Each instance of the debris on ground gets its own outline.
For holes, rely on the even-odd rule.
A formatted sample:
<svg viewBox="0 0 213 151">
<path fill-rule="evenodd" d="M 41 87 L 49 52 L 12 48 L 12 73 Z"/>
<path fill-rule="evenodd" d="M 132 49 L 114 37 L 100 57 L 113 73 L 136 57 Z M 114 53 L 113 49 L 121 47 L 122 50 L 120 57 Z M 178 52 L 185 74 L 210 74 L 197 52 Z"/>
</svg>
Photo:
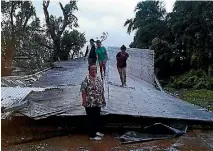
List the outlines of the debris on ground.
<svg viewBox="0 0 213 151">
<path fill-rule="evenodd" d="M 142 142 L 156 140 L 168 139 L 183 135 L 184 134 L 186 133 L 187 126 L 183 126 L 185 127 L 185 131 L 180 130 L 166 125 L 164 124 L 158 123 L 156 123 L 150 126 L 144 127 L 144 130 L 143 128 L 142 133 L 134 131 L 129 131 L 125 133 L 121 136 L 119 138 L 122 144 L 134 143 L 138 142 Z"/>
</svg>

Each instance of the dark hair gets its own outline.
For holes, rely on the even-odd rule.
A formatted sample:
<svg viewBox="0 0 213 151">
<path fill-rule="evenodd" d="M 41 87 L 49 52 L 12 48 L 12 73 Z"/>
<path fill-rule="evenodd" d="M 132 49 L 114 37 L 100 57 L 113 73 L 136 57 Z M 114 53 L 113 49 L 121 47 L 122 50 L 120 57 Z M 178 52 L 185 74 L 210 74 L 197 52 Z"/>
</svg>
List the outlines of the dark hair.
<svg viewBox="0 0 213 151">
<path fill-rule="evenodd" d="M 90 42 L 95 42 L 94 39 L 90 39 Z"/>
<path fill-rule="evenodd" d="M 126 50 L 126 46 L 124 45 L 123 45 L 119 48 L 122 50 Z"/>
<path fill-rule="evenodd" d="M 101 43 L 101 41 L 99 40 L 97 40 L 96 43 Z"/>
</svg>

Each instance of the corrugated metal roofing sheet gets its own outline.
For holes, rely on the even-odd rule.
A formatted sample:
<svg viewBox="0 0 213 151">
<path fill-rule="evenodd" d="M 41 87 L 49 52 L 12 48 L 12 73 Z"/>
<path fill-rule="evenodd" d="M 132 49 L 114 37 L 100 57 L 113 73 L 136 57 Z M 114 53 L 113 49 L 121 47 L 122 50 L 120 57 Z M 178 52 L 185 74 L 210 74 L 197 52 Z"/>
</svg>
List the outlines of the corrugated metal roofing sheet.
<svg viewBox="0 0 213 151">
<path fill-rule="evenodd" d="M 45 89 L 43 88 L 31 88 L 27 87 L 23 88 L 19 87 L 1 87 L 1 107 L 5 107 L 5 108 L 15 104 L 17 104 L 23 101 L 28 94 L 32 91 L 42 91 Z M 7 112 L 5 113 L 1 113 L 1 119 L 4 119 L 8 117 L 13 113 L 11 112 Z"/>
<path fill-rule="evenodd" d="M 16 103 L 18 103 L 24 100 L 25 97 L 32 91 L 42 91 L 45 89 L 43 88 L 33 88 L 27 87 L 23 88 L 19 87 L 1 87 L 1 106 L 3 107 L 7 107 L 12 105 Z"/>
<path fill-rule="evenodd" d="M 147 50 L 133 50 L 139 53 L 132 52 L 127 67 L 128 74 L 127 75 L 127 87 L 124 88 L 119 86 L 120 82 L 119 75 L 116 66 L 116 62 L 115 58 L 118 48 L 109 48 L 108 52 L 110 59 L 107 63 L 107 75 L 104 80 L 105 86 L 105 95 L 107 102 L 107 106 L 104 113 L 123 115 L 162 118 L 168 118 L 190 120 L 195 120 L 213 122 L 213 112 L 201 111 L 202 108 L 189 103 L 157 90 L 153 85 L 154 78 L 153 56 L 152 52 L 147 52 Z M 35 119 L 45 118 L 51 115 L 66 116 L 85 115 L 85 109 L 81 105 L 81 101 L 80 84 L 88 73 L 88 68 L 87 60 L 80 59 L 76 59 L 71 61 L 65 61 L 57 63 L 63 68 L 56 68 L 48 71 L 38 81 L 33 84 L 34 87 L 58 87 L 63 86 L 63 88 L 55 89 L 45 89 L 45 91 L 31 93 L 27 96 L 27 100 L 36 102 L 40 104 L 32 104 L 32 106 L 28 108 L 26 115 Z M 140 53 L 144 53 L 147 55 L 140 55 Z M 67 112 L 61 114 L 62 110 Z M 146 58 L 148 54 L 148 59 Z M 98 73 L 99 77 L 100 73 Z"/>
<path fill-rule="evenodd" d="M 127 87 L 124 88 L 119 86 L 121 84 L 116 66 L 115 56 L 119 49 L 117 48 L 109 48 L 108 52 L 110 60 L 107 63 L 107 75 L 104 80 L 105 86 L 105 95 L 107 102 L 106 108 L 104 109 L 105 113 L 111 114 L 126 115 L 148 117 L 181 119 L 207 121 L 213 121 L 213 112 L 200 111 L 201 107 L 196 106 L 157 90 L 152 84 L 154 80 L 154 70 L 152 57 L 153 53 L 146 50 L 133 50 L 138 52 L 138 55 L 134 52 L 130 54 L 132 55 L 127 64 Z M 59 87 L 63 84 L 63 88 L 57 89 L 52 89 L 30 94 L 27 98 L 28 100 L 35 101 L 52 108 L 58 109 L 58 108 L 62 109 L 65 107 L 69 106 L 66 112 L 61 114 L 56 114 L 59 116 L 68 116 L 85 115 L 85 109 L 81 105 L 81 101 L 80 84 L 88 73 L 87 66 L 87 60 L 79 59 L 69 61 L 65 61 L 57 63 L 63 68 L 61 68 L 50 70 L 44 74 L 39 81 L 36 82 L 34 86 L 54 86 Z M 140 53 L 147 54 L 142 56 L 140 59 Z M 139 60 L 139 64 L 135 62 Z M 129 53 L 132 50 L 128 50 Z M 148 55 L 148 60 L 146 57 Z M 99 77 L 100 73 L 98 73 Z"/>
<path fill-rule="evenodd" d="M 30 102 L 29 106 L 25 108 L 20 110 L 19 112 L 22 114 L 35 119 L 38 120 L 36 119 L 41 119 L 46 118 L 52 115 L 55 115 L 66 112 L 60 109 L 54 108 L 52 108 L 47 106 L 40 103 L 32 102 Z"/>
</svg>

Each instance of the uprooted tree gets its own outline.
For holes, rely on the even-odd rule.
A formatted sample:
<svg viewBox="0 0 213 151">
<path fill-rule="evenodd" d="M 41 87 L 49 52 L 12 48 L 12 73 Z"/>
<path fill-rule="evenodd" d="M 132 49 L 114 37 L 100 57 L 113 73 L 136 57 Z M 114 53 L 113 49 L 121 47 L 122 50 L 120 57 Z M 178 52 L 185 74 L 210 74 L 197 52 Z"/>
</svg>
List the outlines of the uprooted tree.
<svg viewBox="0 0 213 151">
<path fill-rule="evenodd" d="M 78 32 L 74 30 L 75 31 L 67 32 L 69 31 L 64 32 L 68 26 L 70 30 L 74 27 L 78 27 L 77 18 L 73 13 L 77 10 L 78 10 L 76 2 L 76 0 L 72 0 L 67 4 L 64 6 L 59 2 L 60 7 L 63 13 L 63 19 L 62 17 L 58 17 L 58 18 L 52 15 L 49 15 L 48 8 L 50 2 L 49 0 L 45 1 L 45 0 L 43 2 L 43 8 L 45 17 L 46 25 L 48 30 L 47 31 L 51 38 L 53 42 L 53 61 L 57 61 L 59 59 L 63 60 L 67 60 L 68 58 L 69 53 L 72 49 L 72 48 L 76 47 L 80 48 L 77 50 L 79 51 L 81 47 L 85 44 L 86 40 L 85 42 L 84 34 Z M 78 39 L 78 43 L 76 40 L 74 39 Z"/>
</svg>

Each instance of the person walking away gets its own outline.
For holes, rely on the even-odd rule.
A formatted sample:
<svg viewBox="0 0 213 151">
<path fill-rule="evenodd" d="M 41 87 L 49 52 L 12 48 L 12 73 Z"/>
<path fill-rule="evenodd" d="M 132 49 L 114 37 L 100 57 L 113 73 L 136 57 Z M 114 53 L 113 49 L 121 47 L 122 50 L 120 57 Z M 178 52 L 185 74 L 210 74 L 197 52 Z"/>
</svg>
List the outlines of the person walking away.
<svg viewBox="0 0 213 151">
<path fill-rule="evenodd" d="M 121 85 L 122 87 L 127 86 L 126 83 L 126 72 L 127 62 L 126 62 L 129 56 L 130 55 L 126 52 L 126 48 L 125 45 L 122 45 L 120 49 L 121 51 L 117 53 L 116 58 L 117 62 L 117 66 L 118 72 L 120 76 L 120 78 L 122 85 Z"/>
<path fill-rule="evenodd" d="M 88 132 L 88 134 L 91 140 L 101 140 L 104 135 L 105 134 L 103 134 L 99 132 L 100 128 L 100 120 L 101 116 L 100 115 L 101 107 L 105 107 L 106 105 L 104 94 L 104 88 L 102 80 L 97 76 L 97 66 L 95 65 L 93 65 L 90 67 L 89 76 L 86 76 L 85 80 L 83 81 L 81 85 L 82 99 L 82 104 L 85 108 L 87 116 Z"/>
<path fill-rule="evenodd" d="M 96 41 L 97 45 L 96 52 L 96 56 L 98 60 L 100 66 L 100 70 L 102 81 L 103 79 L 103 73 L 104 71 L 104 76 L 106 76 L 106 63 L 108 58 L 106 48 L 101 45 L 101 41 L 99 40 Z"/>
<path fill-rule="evenodd" d="M 91 65 L 95 65 L 96 63 L 96 59 L 97 61 L 95 50 L 96 50 L 95 43 L 94 39 L 90 39 L 90 45 L 87 46 L 86 52 L 84 57 L 86 57 L 84 58 L 88 57 L 88 71 Z"/>
</svg>

